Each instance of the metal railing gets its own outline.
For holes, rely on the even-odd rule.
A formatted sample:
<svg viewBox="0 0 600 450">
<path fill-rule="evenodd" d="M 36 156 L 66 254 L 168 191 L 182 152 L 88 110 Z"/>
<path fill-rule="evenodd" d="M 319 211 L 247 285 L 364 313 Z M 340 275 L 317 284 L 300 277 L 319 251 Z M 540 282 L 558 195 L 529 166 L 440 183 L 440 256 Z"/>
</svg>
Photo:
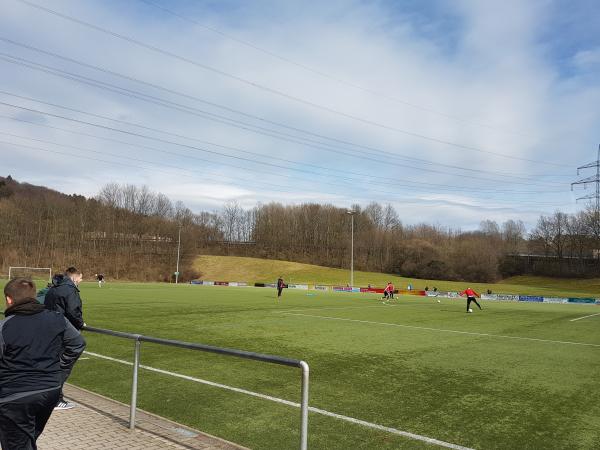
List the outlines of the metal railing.
<svg viewBox="0 0 600 450">
<path fill-rule="evenodd" d="M 156 344 L 182 348 L 248 359 L 275 364 L 300 368 L 302 372 L 301 385 L 301 398 L 300 407 L 301 411 L 300 450 L 306 450 L 308 446 L 307 442 L 308 432 L 308 400 L 309 378 L 309 366 L 305 361 L 292 359 L 276 356 L 220 347 L 174 340 L 165 339 L 98 328 L 85 325 L 83 329 L 85 331 L 134 340 L 134 355 L 130 412 L 129 429 L 135 429 L 135 422 L 137 399 L 138 375 L 140 364 L 140 356 L 141 342 L 148 342 Z"/>
</svg>

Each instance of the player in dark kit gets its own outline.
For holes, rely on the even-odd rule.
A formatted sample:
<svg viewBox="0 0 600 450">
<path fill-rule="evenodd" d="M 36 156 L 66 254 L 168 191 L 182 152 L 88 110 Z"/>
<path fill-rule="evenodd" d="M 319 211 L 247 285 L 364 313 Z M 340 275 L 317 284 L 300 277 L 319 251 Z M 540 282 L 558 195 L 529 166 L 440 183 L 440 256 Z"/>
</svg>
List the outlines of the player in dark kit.
<svg viewBox="0 0 600 450">
<path fill-rule="evenodd" d="M 280 298 L 283 290 L 285 288 L 285 284 L 283 279 L 280 277 L 277 281 L 277 291 L 278 293 L 277 297 Z"/>
<path fill-rule="evenodd" d="M 473 302 L 477 305 L 480 310 L 482 310 L 482 309 L 479 303 L 477 302 L 476 297 L 479 297 L 480 295 L 470 288 L 467 288 L 467 289 L 459 294 L 462 296 L 467 296 L 467 313 L 471 313 L 472 311 L 470 307 L 471 302 Z"/>
</svg>

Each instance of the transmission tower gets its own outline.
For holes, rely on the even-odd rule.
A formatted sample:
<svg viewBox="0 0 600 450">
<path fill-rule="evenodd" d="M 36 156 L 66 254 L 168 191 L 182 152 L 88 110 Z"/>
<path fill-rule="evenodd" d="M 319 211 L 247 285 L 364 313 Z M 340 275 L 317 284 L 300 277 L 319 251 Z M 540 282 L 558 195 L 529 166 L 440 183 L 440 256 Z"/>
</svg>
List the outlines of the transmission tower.
<svg viewBox="0 0 600 450">
<path fill-rule="evenodd" d="M 581 169 L 596 168 L 596 174 L 582 179 L 575 182 L 571 183 L 571 190 L 573 190 L 573 186 L 578 185 L 583 185 L 585 190 L 588 184 L 595 183 L 595 192 L 585 196 L 577 198 L 576 201 L 583 200 L 590 200 L 595 199 L 595 210 L 596 212 L 600 211 L 600 144 L 598 148 L 598 153 L 597 160 L 588 164 L 581 166 L 577 168 L 577 174 L 579 175 Z"/>
<path fill-rule="evenodd" d="M 594 219 L 593 228 L 594 226 L 594 233 L 597 240 L 600 239 L 600 144 L 598 150 L 597 160 L 588 164 L 581 166 L 577 168 L 577 175 L 582 169 L 595 168 L 596 170 L 596 174 L 579 180 L 575 182 L 571 183 L 571 190 L 573 190 L 573 186 L 578 185 L 583 185 L 585 190 L 588 184 L 595 183 L 595 192 L 582 197 L 577 198 L 576 201 L 583 200 L 595 200 Z M 596 257 L 600 257 L 600 249 L 595 249 Z"/>
</svg>

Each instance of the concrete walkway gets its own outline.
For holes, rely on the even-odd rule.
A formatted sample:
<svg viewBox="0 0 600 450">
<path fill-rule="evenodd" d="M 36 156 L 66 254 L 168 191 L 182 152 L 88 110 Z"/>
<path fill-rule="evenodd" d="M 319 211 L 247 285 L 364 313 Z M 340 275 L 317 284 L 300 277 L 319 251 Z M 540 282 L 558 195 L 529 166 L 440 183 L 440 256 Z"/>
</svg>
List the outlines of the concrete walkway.
<svg viewBox="0 0 600 450">
<path fill-rule="evenodd" d="M 38 441 L 38 449 L 45 450 L 84 449 L 89 450 L 125 449 L 132 450 L 187 449 L 241 450 L 245 448 L 213 436 L 208 435 L 138 409 L 136 415 L 136 430 L 128 430 L 129 406 L 71 385 L 65 385 L 65 397 L 78 404 L 74 409 L 60 411 L 54 411 L 42 435 Z"/>
</svg>

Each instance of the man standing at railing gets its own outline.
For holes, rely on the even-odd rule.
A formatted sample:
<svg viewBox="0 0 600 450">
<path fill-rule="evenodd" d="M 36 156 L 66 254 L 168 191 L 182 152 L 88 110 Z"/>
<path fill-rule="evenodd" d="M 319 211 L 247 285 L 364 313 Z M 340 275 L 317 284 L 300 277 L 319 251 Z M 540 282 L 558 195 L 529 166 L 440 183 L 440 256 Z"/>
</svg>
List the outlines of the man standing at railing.
<svg viewBox="0 0 600 450">
<path fill-rule="evenodd" d="M 82 272 L 74 267 L 69 267 L 62 277 L 55 277 L 53 280 L 53 285 L 48 291 L 45 298 L 45 305 L 48 310 L 61 312 L 77 330 L 81 330 L 85 324 L 83 319 L 82 310 L 82 302 L 79 293 L 80 292 L 78 287 L 83 277 Z M 75 405 L 71 402 L 65 400 L 61 389 L 60 397 L 55 409 L 63 410 L 73 408 Z M 63 383 L 66 381 L 70 374 L 72 366 L 64 370 L 63 377 Z"/>
<path fill-rule="evenodd" d="M 35 450 L 37 439 L 41 434 L 59 398 L 65 368 L 70 370 L 85 348 L 85 341 L 81 335 L 62 314 L 48 310 L 36 300 L 36 287 L 32 281 L 21 278 L 10 280 L 4 289 L 6 303 L 5 318 L 0 324 L 0 442 L 3 450 Z"/>
</svg>

